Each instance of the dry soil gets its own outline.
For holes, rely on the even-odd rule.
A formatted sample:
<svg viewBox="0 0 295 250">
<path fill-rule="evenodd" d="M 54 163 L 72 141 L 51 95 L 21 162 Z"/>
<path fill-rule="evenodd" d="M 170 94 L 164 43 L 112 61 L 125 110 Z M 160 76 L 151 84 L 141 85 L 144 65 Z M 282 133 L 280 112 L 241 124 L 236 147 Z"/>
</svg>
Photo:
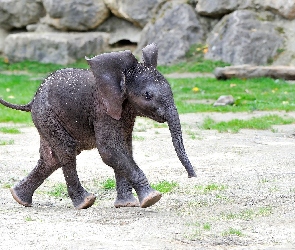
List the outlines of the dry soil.
<svg viewBox="0 0 295 250">
<path fill-rule="evenodd" d="M 0 141 L 15 141 L 12 145 L 0 146 L 0 249 L 169 249 L 295 249 L 295 211 L 294 207 L 295 195 L 295 141 L 294 137 L 295 125 L 276 126 L 269 131 L 243 130 L 236 134 L 202 130 L 198 128 L 205 116 L 210 116 L 217 120 L 227 120 L 235 118 L 245 119 L 266 114 L 259 112 L 254 113 L 220 114 L 189 114 L 181 116 L 185 146 L 189 157 L 199 177 L 188 179 L 184 169 L 175 154 L 167 127 L 156 128 L 152 120 L 138 119 L 134 135 L 134 158 L 145 173 L 151 183 L 157 183 L 163 180 L 179 184 L 170 193 L 164 194 L 161 200 L 151 208 L 122 208 L 116 209 L 113 205 L 115 190 L 103 191 L 100 184 L 103 180 L 114 177 L 113 170 L 103 164 L 96 150 L 84 151 L 77 158 L 79 177 L 84 186 L 98 196 L 96 202 L 91 208 L 84 210 L 75 210 L 67 197 L 55 197 L 49 194 L 56 184 L 64 182 L 61 170 L 57 170 L 35 193 L 33 199 L 33 206 L 29 208 L 23 207 L 13 200 L 8 187 L 16 183 L 34 167 L 38 159 L 39 136 L 35 128 L 9 124 L 0 124 L 2 126 L 17 126 L 23 133 L 14 135 L 0 133 Z M 295 113 L 281 113 L 279 114 L 295 117 Z"/>
</svg>

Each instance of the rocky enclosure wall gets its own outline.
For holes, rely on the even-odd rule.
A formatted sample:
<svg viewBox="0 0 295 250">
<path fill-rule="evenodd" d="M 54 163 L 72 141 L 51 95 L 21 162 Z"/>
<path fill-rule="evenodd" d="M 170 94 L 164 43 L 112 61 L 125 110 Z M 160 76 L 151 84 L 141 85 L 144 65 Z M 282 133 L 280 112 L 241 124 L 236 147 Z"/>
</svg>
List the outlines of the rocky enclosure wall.
<svg viewBox="0 0 295 250">
<path fill-rule="evenodd" d="M 214 60 L 221 60 L 234 65 L 248 64 L 261 65 L 271 64 L 278 65 L 295 65 L 295 0 L 169 0 L 59 0 L 0 0 L 0 52 L 10 61 L 20 61 L 25 59 L 64 64 L 71 63 L 80 58 L 98 54 L 109 50 L 115 44 L 121 41 L 129 41 L 137 46 L 136 54 L 147 44 L 154 42 L 159 45 L 159 64 L 166 64 L 173 63 L 184 58 L 186 53 L 193 44 L 206 44 L 209 50 L 204 57 Z"/>
</svg>

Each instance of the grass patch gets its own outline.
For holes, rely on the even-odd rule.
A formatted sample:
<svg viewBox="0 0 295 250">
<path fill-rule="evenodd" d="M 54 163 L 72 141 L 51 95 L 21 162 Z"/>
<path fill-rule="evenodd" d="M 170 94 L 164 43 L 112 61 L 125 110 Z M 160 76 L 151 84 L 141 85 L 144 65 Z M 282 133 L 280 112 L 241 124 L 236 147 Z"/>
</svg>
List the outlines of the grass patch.
<svg viewBox="0 0 295 250">
<path fill-rule="evenodd" d="M 202 223 L 196 222 L 192 224 L 188 224 L 191 228 L 192 226 L 192 233 L 188 235 L 187 236 L 188 239 L 192 240 L 201 239 L 203 234 L 206 232 L 208 233 L 211 229 L 211 224 L 207 223 Z"/>
<path fill-rule="evenodd" d="M 11 127 L 0 127 L 0 132 L 10 134 L 19 134 L 21 133 L 19 129 Z"/>
<path fill-rule="evenodd" d="M 7 60 L 3 58 L 0 58 L 0 71 L 25 71 L 30 73 L 47 74 L 50 72 L 56 71 L 56 70 L 68 67 L 75 68 L 89 68 L 88 64 L 87 64 L 86 60 L 83 59 L 79 60 L 75 63 L 67 65 L 67 66 L 63 65 L 48 63 L 42 63 L 34 61 L 30 61 L 26 60 L 21 62 L 11 63 L 7 62 Z"/>
<path fill-rule="evenodd" d="M 213 192 L 222 191 L 226 189 L 227 187 L 225 185 L 213 183 L 212 184 L 204 185 L 195 186 L 196 189 L 200 192 L 205 194 Z"/>
<path fill-rule="evenodd" d="M 154 128 L 168 128 L 168 124 L 166 123 L 162 123 L 154 122 L 153 125 Z"/>
<path fill-rule="evenodd" d="M 25 104 L 29 103 L 32 99 L 36 91 L 40 84 L 40 80 L 31 80 L 30 76 L 24 75 L 10 75 L 0 74 L 0 97 L 10 102 L 17 104 Z M 30 113 L 20 111 L 11 109 L 4 106 L 0 104 L 0 122 L 8 122 L 10 121 L 18 123 L 32 123 L 32 121 Z"/>
<path fill-rule="evenodd" d="M 196 132 L 192 130 L 188 130 L 190 129 L 186 130 L 185 129 L 185 133 L 193 140 L 199 139 L 200 141 L 202 139 L 200 135 Z"/>
<path fill-rule="evenodd" d="M 106 190 L 112 190 L 116 188 L 116 181 L 114 179 L 110 178 L 109 178 L 105 180 L 101 183 L 103 189 Z"/>
<path fill-rule="evenodd" d="M 2 187 L 2 188 L 6 189 L 10 189 L 12 186 L 12 184 L 10 183 L 5 183 L 1 185 Z"/>
<path fill-rule="evenodd" d="M 35 220 L 31 218 L 33 217 L 28 216 L 23 219 L 28 222 L 34 221 Z"/>
<path fill-rule="evenodd" d="M 227 220 L 243 220 L 248 221 L 252 220 L 257 217 L 266 217 L 271 215 L 272 213 L 272 208 L 268 206 L 264 207 L 261 207 L 257 209 L 244 209 L 237 213 L 231 213 L 233 212 L 222 214 L 222 218 L 226 219 Z"/>
<path fill-rule="evenodd" d="M 212 224 L 207 223 L 203 224 L 203 229 L 207 231 L 210 231 L 211 229 L 211 225 Z"/>
<path fill-rule="evenodd" d="M 0 146 L 11 145 L 15 144 L 14 143 L 14 140 L 12 139 L 10 140 L 6 141 L 8 140 L 0 140 Z"/>
<path fill-rule="evenodd" d="M 68 197 L 67 187 L 66 184 L 62 183 L 58 183 L 53 186 L 53 189 L 48 192 L 48 195 L 58 198 L 63 198 Z"/>
<path fill-rule="evenodd" d="M 151 187 L 156 190 L 162 193 L 168 193 L 172 191 L 172 190 L 178 186 L 178 184 L 177 183 L 172 181 L 173 182 L 165 181 L 160 181 L 160 182 L 155 184 L 151 184 Z"/>
<path fill-rule="evenodd" d="M 242 234 L 241 230 L 232 228 L 228 228 L 230 229 L 222 233 L 222 237 L 223 236 L 235 235 L 240 237 L 244 235 Z"/>
<path fill-rule="evenodd" d="M 295 118 L 286 118 L 276 115 L 268 115 L 260 117 L 255 118 L 255 117 L 248 120 L 233 119 L 233 120 L 226 122 L 224 121 L 220 122 L 216 122 L 212 119 L 208 117 L 209 118 L 206 118 L 201 126 L 203 129 L 210 130 L 217 130 L 220 132 L 229 132 L 236 133 L 240 131 L 242 129 L 251 129 L 264 130 L 271 129 L 273 125 L 278 125 L 291 124 L 295 122 Z"/>
<path fill-rule="evenodd" d="M 132 139 L 136 141 L 144 141 L 145 139 L 145 137 L 136 135 L 132 135 Z"/>
<path fill-rule="evenodd" d="M 294 86 L 284 81 L 279 81 L 268 78 L 244 79 L 232 79 L 225 81 L 221 81 L 214 78 L 173 79 L 172 79 L 168 79 L 171 85 L 174 96 L 174 100 L 176 104 L 179 113 L 212 112 L 249 112 L 257 110 L 263 110 L 265 111 L 274 110 L 295 111 Z M 222 95 L 232 95 L 235 100 L 235 104 L 230 106 L 219 106 L 215 107 L 212 105 L 210 100 L 217 100 Z M 205 101 L 209 99 L 209 103 Z"/>
</svg>

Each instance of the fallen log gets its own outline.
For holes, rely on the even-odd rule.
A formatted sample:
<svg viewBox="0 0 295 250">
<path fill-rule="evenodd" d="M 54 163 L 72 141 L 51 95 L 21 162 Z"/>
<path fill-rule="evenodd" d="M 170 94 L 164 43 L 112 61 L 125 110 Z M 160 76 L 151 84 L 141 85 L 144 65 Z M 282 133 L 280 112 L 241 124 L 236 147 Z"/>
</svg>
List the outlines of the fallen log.
<svg viewBox="0 0 295 250">
<path fill-rule="evenodd" d="M 258 66 L 244 65 L 241 65 L 237 66 L 229 66 L 221 68 L 222 67 L 217 67 L 214 72 L 215 77 L 218 79 L 243 78 L 247 78 L 268 77 L 276 79 L 293 80 L 295 80 L 295 67 L 287 66 Z"/>
</svg>

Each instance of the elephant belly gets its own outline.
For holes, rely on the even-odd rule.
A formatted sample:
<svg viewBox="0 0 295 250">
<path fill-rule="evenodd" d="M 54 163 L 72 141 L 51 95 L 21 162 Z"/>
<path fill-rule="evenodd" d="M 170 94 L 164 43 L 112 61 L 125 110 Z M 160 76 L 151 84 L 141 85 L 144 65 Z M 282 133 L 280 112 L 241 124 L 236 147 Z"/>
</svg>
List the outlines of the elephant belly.
<svg viewBox="0 0 295 250">
<path fill-rule="evenodd" d="M 81 112 L 75 115 L 72 113 L 67 115 L 67 114 L 59 118 L 60 122 L 64 128 L 71 136 L 77 143 L 77 145 L 80 150 L 80 151 L 85 150 L 91 149 L 95 147 L 96 147 L 95 135 L 92 120 L 91 118 Z"/>
</svg>

